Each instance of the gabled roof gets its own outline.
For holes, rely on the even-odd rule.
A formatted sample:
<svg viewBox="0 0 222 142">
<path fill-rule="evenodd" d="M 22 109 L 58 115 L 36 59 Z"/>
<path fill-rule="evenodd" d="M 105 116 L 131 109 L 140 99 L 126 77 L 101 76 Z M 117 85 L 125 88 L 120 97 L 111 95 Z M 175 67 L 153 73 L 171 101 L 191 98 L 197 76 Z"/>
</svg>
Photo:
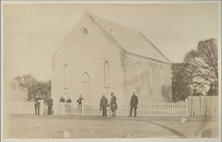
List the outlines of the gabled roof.
<svg viewBox="0 0 222 142">
<path fill-rule="evenodd" d="M 167 63 L 171 63 L 170 62 L 148 39 L 143 35 L 139 32 L 133 30 L 116 24 L 97 17 L 90 14 L 89 15 L 90 17 L 94 19 L 94 21 L 102 27 L 108 34 L 113 37 L 123 49 L 125 49 L 127 53 L 130 53 L 136 55 L 142 56 L 148 58 L 149 58 Z"/>
<path fill-rule="evenodd" d="M 151 59 L 167 63 L 171 63 L 151 42 L 141 33 L 137 31 L 135 31 L 129 28 L 124 27 L 119 25 L 97 17 L 93 15 L 88 12 L 87 12 L 83 15 L 82 19 L 89 18 L 92 22 L 92 23 L 96 24 L 98 28 L 106 33 L 108 37 L 108 39 L 114 39 L 116 43 L 120 48 L 124 49 L 126 53 L 133 54 L 133 55 L 140 56 Z M 57 53 L 62 46 L 60 46 L 53 56 L 53 69 L 54 67 L 54 59 Z M 70 36 L 72 33 L 69 35 Z"/>
</svg>

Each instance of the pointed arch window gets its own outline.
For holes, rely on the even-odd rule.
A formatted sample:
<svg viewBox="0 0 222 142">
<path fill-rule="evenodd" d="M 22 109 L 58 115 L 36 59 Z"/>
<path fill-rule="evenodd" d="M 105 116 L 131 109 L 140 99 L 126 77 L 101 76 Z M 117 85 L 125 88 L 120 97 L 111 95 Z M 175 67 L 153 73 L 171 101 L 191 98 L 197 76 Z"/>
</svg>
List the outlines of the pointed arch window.
<svg viewBox="0 0 222 142">
<path fill-rule="evenodd" d="M 90 77 L 88 73 L 86 72 L 84 72 L 82 76 L 82 81 L 81 85 L 82 83 L 81 90 L 81 94 L 84 99 L 85 104 L 86 103 L 90 103 L 91 102 L 90 91 Z"/>
<path fill-rule="evenodd" d="M 68 65 L 66 63 L 64 66 L 64 88 L 67 89 L 68 89 Z"/>
<path fill-rule="evenodd" d="M 141 82 L 140 77 L 140 66 L 138 62 L 137 63 L 137 87 L 139 87 Z"/>
<path fill-rule="evenodd" d="M 106 61 L 104 65 L 104 86 L 105 88 L 109 88 L 109 63 Z"/>
</svg>

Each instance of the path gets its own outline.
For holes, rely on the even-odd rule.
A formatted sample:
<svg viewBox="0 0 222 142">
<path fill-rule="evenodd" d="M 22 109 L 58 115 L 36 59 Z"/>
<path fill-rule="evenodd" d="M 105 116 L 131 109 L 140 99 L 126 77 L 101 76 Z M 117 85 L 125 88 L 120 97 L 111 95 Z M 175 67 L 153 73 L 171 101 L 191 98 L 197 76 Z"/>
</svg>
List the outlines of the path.
<svg viewBox="0 0 222 142">
<path fill-rule="evenodd" d="M 106 118 L 102 117 L 92 117 L 70 116 L 52 116 L 18 115 L 11 115 L 10 120 L 10 137 L 19 138 L 63 138 L 63 132 L 65 131 L 69 132 L 72 138 L 137 138 L 172 137 L 198 137 L 202 136 L 199 133 L 205 126 L 207 131 L 217 128 L 217 121 L 209 119 L 188 119 L 184 124 L 180 122 L 180 118 L 165 119 L 163 118 L 145 118 L 143 117 L 139 118 L 119 117 L 115 118 L 109 117 Z M 209 132 L 203 132 L 206 133 L 204 137 L 209 136 Z M 211 138 L 214 135 L 210 135 Z"/>
</svg>

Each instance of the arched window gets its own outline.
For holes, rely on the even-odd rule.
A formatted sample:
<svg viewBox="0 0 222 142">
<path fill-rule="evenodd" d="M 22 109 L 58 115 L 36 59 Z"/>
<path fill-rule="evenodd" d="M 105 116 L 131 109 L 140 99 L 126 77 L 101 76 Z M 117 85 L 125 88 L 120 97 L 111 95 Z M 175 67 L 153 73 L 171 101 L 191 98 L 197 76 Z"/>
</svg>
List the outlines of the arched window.
<svg viewBox="0 0 222 142">
<path fill-rule="evenodd" d="M 82 76 L 82 84 L 81 82 L 82 86 L 81 91 L 82 89 L 81 94 L 84 99 L 85 104 L 86 103 L 90 103 L 91 102 L 90 93 L 90 77 L 88 73 L 86 72 L 84 72 Z"/>
<path fill-rule="evenodd" d="M 67 89 L 68 89 L 68 66 L 69 65 L 65 64 L 64 69 L 64 88 Z"/>
<path fill-rule="evenodd" d="M 140 85 L 140 66 L 138 62 L 137 63 L 137 87 L 141 86 Z"/>
<path fill-rule="evenodd" d="M 149 72 L 150 80 L 149 79 L 150 83 L 149 81 L 150 85 L 150 88 L 152 88 L 152 65 L 150 64 Z"/>
<path fill-rule="evenodd" d="M 104 86 L 105 88 L 109 88 L 109 65 L 107 61 L 106 60 L 104 67 Z"/>
</svg>

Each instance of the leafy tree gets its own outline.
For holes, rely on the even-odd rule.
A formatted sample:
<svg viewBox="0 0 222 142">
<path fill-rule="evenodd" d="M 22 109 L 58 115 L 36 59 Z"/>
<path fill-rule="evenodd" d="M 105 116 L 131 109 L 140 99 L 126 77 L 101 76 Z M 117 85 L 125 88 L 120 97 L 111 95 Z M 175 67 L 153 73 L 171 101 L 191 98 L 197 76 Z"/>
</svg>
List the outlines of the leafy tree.
<svg viewBox="0 0 222 142">
<path fill-rule="evenodd" d="M 172 95 L 172 99 L 174 102 L 181 101 L 185 100 L 189 94 L 191 94 L 190 82 L 192 81 L 192 77 L 190 73 L 187 71 L 188 65 L 189 64 L 183 63 L 174 63 L 172 66 Z"/>
<path fill-rule="evenodd" d="M 33 100 L 36 96 L 36 95 L 40 95 L 40 97 L 41 97 L 46 101 L 49 97 L 49 93 L 51 96 L 51 80 L 47 82 L 43 82 L 37 81 L 33 75 L 29 74 L 26 74 L 22 76 L 18 76 L 14 78 L 11 82 L 12 86 L 12 88 L 14 87 L 17 82 L 18 84 L 19 85 L 23 87 L 28 88 L 28 97 L 27 101 L 29 101 Z"/>
<path fill-rule="evenodd" d="M 188 63 L 187 69 L 192 77 L 193 79 L 191 83 L 191 85 L 194 87 L 192 88 L 197 88 L 199 89 L 199 93 L 203 91 L 203 88 L 204 90 L 206 86 L 210 86 L 210 90 L 208 91 L 208 95 L 218 95 L 218 59 L 217 40 L 215 39 L 208 39 L 204 41 L 200 41 L 196 50 L 192 50 L 186 54 L 184 61 L 187 65 Z"/>
<path fill-rule="evenodd" d="M 161 94 L 165 102 L 171 102 L 172 100 L 172 86 L 169 86 L 165 85 L 163 86 L 162 86 L 161 90 Z"/>
</svg>

